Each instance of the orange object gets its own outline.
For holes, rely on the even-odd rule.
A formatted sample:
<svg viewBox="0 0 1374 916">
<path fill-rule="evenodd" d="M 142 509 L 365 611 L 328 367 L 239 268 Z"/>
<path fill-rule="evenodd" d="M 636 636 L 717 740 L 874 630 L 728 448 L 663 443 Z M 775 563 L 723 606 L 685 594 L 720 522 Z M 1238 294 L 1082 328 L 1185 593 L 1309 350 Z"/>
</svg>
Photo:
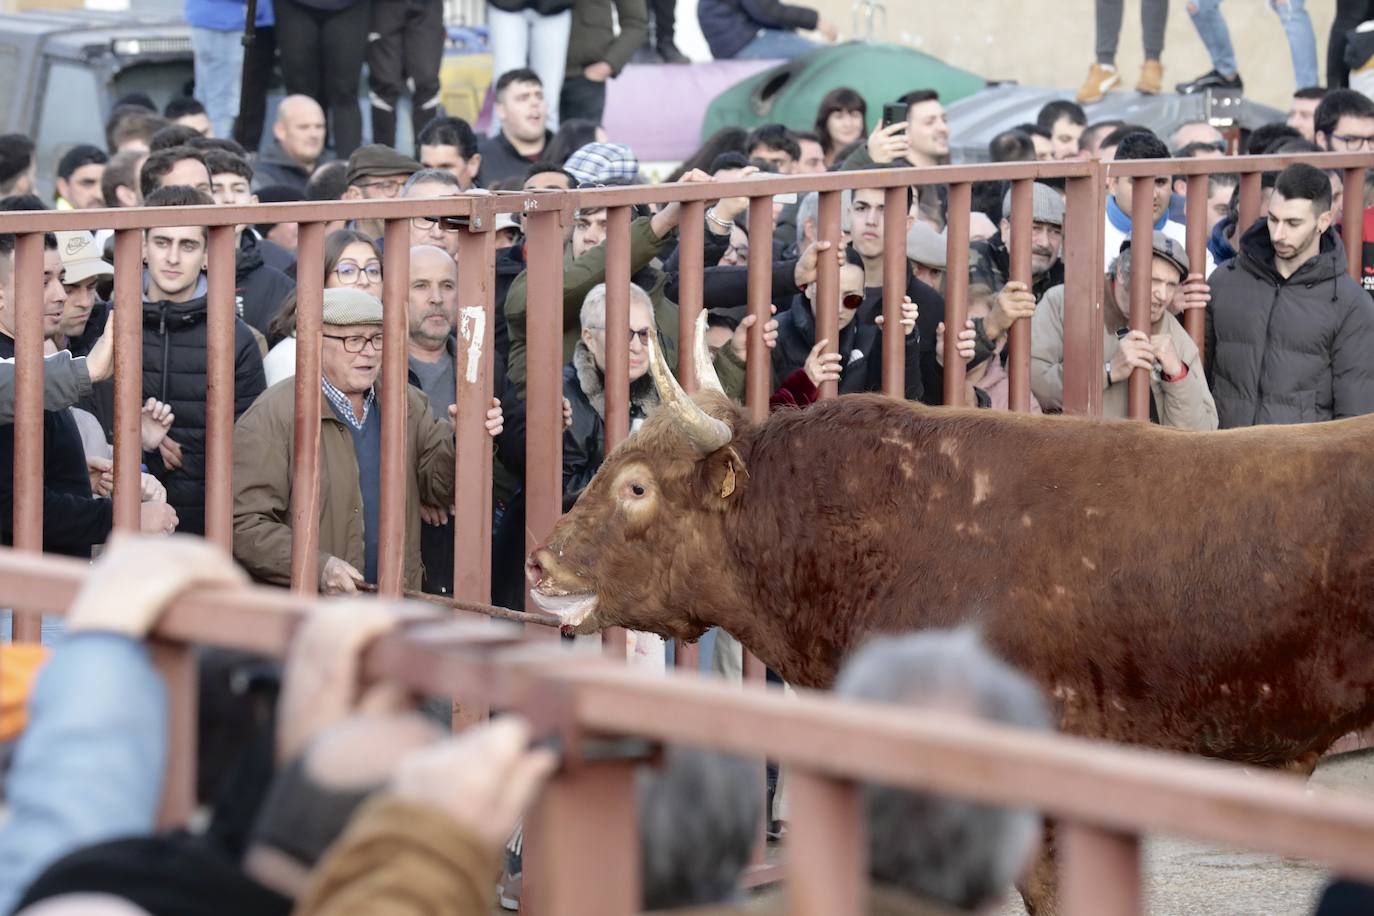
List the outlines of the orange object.
<svg viewBox="0 0 1374 916">
<path fill-rule="evenodd" d="M 48 650 L 40 645 L 32 643 L 0 643 L 0 741 L 13 740 L 22 732 L 27 722 L 28 702 L 38 672 L 48 655 Z"/>
</svg>

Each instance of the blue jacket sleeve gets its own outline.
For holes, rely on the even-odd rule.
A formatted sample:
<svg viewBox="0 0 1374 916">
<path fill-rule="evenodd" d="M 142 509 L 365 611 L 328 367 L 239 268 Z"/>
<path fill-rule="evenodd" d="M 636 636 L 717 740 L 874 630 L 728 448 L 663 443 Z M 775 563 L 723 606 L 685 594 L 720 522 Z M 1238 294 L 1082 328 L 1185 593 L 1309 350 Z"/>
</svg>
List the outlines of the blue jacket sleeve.
<svg viewBox="0 0 1374 916">
<path fill-rule="evenodd" d="M 83 633 L 68 637 L 58 646 L 40 673 L 31 699 L 29 724 L 19 742 L 6 788 L 9 816 L 0 830 L 0 913 L 8 913 L 30 883 L 58 859 L 79 848 L 118 837 L 150 833 L 154 827 L 166 760 L 168 715 L 166 691 L 143 643 L 113 634 Z"/>
</svg>

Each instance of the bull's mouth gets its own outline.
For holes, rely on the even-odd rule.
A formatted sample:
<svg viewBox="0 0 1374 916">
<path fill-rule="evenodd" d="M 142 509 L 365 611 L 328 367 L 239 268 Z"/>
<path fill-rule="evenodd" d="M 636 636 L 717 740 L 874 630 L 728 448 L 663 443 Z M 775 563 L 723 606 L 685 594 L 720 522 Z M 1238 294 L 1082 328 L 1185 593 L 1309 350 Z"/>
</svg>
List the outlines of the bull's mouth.
<svg viewBox="0 0 1374 916">
<path fill-rule="evenodd" d="M 594 613 L 598 605 L 598 597 L 594 591 L 571 591 L 561 587 L 553 581 L 553 576 L 532 556 L 526 563 L 526 576 L 531 586 L 530 595 L 533 602 L 540 611 L 557 617 L 565 631 L 578 627 Z"/>
</svg>

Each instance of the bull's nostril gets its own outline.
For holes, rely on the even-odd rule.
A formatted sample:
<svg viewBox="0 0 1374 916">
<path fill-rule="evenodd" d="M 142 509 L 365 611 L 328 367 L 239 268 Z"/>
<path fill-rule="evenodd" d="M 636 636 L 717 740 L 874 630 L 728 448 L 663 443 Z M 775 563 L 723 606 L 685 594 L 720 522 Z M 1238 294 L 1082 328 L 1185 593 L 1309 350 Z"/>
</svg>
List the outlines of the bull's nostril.
<svg viewBox="0 0 1374 916">
<path fill-rule="evenodd" d="M 532 586 L 537 585 L 542 578 L 544 573 L 543 566 L 532 556 L 526 560 L 525 568 L 527 581 Z"/>
</svg>

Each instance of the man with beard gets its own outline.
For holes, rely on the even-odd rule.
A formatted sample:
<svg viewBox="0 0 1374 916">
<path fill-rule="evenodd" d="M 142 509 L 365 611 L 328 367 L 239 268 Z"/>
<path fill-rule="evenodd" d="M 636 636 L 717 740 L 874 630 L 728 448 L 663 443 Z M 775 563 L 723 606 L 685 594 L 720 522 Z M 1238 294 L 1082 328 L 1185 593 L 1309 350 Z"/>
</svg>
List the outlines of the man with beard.
<svg viewBox="0 0 1374 916">
<path fill-rule="evenodd" d="M 1207 328 L 1208 375 L 1222 428 L 1275 423 L 1300 423 L 1336 419 L 1374 412 L 1374 301 L 1348 273 L 1344 247 L 1331 225 L 1332 184 L 1324 171 L 1300 162 L 1279 173 L 1265 222 L 1258 222 L 1242 234 L 1237 257 L 1212 273 Z"/>
<path fill-rule="evenodd" d="M 1031 289 L 1038 301 L 1048 289 L 1063 283 L 1063 265 L 1060 259 L 1065 208 L 1063 197 L 1050 186 L 1038 182 L 1033 185 L 1032 205 L 1032 278 Z M 1003 199 L 999 232 L 991 238 L 973 242 L 970 247 L 970 284 L 983 284 L 996 292 L 1006 285 L 1010 270 L 1010 256 L 1008 244 L 1011 234 L 1011 193 L 1009 189 Z"/>
</svg>

